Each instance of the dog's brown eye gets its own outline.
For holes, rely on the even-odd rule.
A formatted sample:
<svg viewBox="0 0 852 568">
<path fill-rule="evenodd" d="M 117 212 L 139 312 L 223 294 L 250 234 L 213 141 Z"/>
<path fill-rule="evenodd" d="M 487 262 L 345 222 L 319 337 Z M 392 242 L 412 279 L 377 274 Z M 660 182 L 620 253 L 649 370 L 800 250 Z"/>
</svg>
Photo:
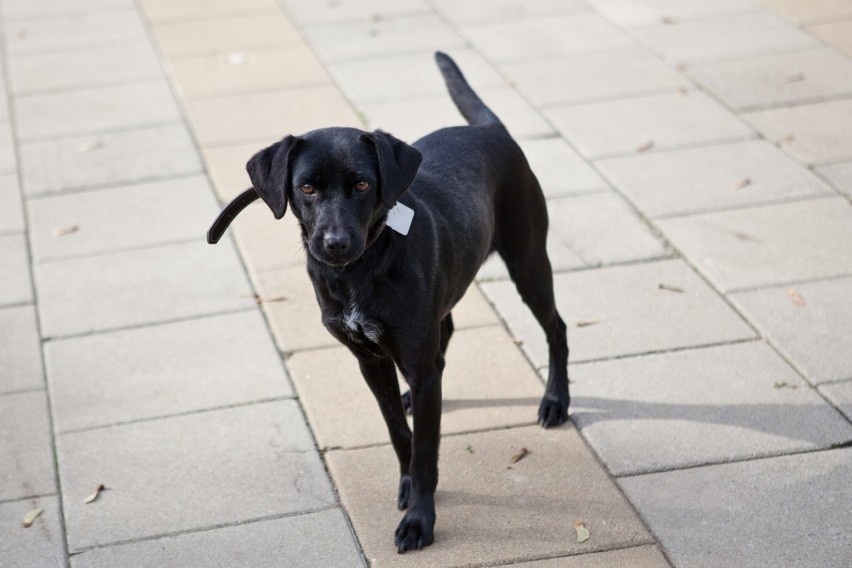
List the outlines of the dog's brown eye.
<svg viewBox="0 0 852 568">
<path fill-rule="evenodd" d="M 303 193 L 307 195 L 315 194 L 315 190 L 313 186 L 309 184 L 303 184 L 299 186 L 299 190 Z"/>
<path fill-rule="evenodd" d="M 359 181 L 355 186 L 355 190 L 362 192 L 367 190 L 370 188 L 370 184 L 368 182 L 364 181 Z"/>
</svg>

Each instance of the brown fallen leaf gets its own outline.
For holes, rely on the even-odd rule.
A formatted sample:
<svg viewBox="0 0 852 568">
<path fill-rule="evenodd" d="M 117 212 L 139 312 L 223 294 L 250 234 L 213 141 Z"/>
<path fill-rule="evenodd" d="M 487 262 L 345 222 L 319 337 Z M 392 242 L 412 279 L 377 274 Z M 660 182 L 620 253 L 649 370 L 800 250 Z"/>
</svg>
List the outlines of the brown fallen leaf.
<svg viewBox="0 0 852 568">
<path fill-rule="evenodd" d="M 795 139 L 795 134 L 791 133 L 789 133 L 781 137 L 779 141 L 782 145 L 791 143 L 796 140 Z"/>
<path fill-rule="evenodd" d="M 265 297 L 257 296 L 255 301 L 259 304 L 264 303 L 272 303 L 281 302 L 287 300 L 287 296 L 279 295 L 277 296 L 271 296 Z"/>
<path fill-rule="evenodd" d="M 71 234 L 77 232 L 80 228 L 76 225 L 69 225 L 67 226 L 54 228 L 51 232 L 51 235 L 55 237 L 63 236 Z"/>
<path fill-rule="evenodd" d="M 792 83 L 799 82 L 803 81 L 805 77 L 803 73 L 802 72 L 790 74 L 784 76 L 784 83 Z"/>
<path fill-rule="evenodd" d="M 669 16 L 666 15 L 662 16 L 660 20 L 662 24 L 670 25 L 676 23 L 676 20 Z"/>
<path fill-rule="evenodd" d="M 577 535 L 577 542 L 580 543 L 584 542 L 590 538 L 590 534 L 583 521 L 577 520 L 574 525 Z"/>
<path fill-rule="evenodd" d="M 102 141 L 98 140 L 93 141 L 89 141 L 81 144 L 77 147 L 77 152 L 84 153 L 89 152 L 103 148 L 104 145 Z"/>
<path fill-rule="evenodd" d="M 675 69 L 680 72 L 686 71 L 688 67 L 686 63 L 680 62 L 675 65 Z"/>
<path fill-rule="evenodd" d="M 736 191 L 736 190 L 740 190 L 751 185 L 752 183 L 751 178 L 746 177 L 739 180 L 732 185 L 732 189 Z"/>
<path fill-rule="evenodd" d="M 513 455 L 511 459 L 511 463 L 515 464 L 531 453 L 527 448 L 523 447 L 519 452 Z"/>
<path fill-rule="evenodd" d="M 601 320 L 581 320 L 576 322 L 576 327 L 586 327 L 595 325 L 601 322 L 599 321 Z"/>
<path fill-rule="evenodd" d="M 775 382 L 773 388 L 778 389 L 787 388 L 792 389 L 794 390 L 798 388 L 798 385 L 792 384 L 785 381 L 781 381 L 783 382 Z"/>
<path fill-rule="evenodd" d="M 689 92 L 689 91 L 686 87 L 682 86 L 678 88 L 677 92 L 682 96 L 688 96 Z"/>
<path fill-rule="evenodd" d="M 639 152 L 644 152 L 649 150 L 654 147 L 654 141 L 652 140 L 648 140 L 636 146 L 636 151 Z"/>
<path fill-rule="evenodd" d="M 513 337 L 512 340 L 514 344 L 518 346 L 522 346 L 524 342 L 523 341 L 522 339 L 515 337 Z"/>
<path fill-rule="evenodd" d="M 736 238 L 740 240 L 753 242 L 756 243 L 760 243 L 760 240 L 752 236 L 742 232 L 732 232 L 731 234 Z"/>
<path fill-rule="evenodd" d="M 23 528 L 29 528 L 33 523 L 44 511 L 42 508 L 37 508 L 25 514 L 22 524 Z"/>
<path fill-rule="evenodd" d="M 85 499 L 84 504 L 89 504 L 96 500 L 101 492 L 106 489 L 105 484 L 98 484 L 95 489 L 93 493 L 91 494 Z"/>
<path fill-rule="evenodd" d="M 787 294 L 791 299 L 794 304 L 798 306 L 804 306 L 806 303 L 803 297 L 794 289 L 790 288 L 787 292 Z"/>
<path fill-rule="evenodd" d="M 685 290 L 683 288 L 671 285 L 661 283 L 657 285 L 659 289 L 679 293 L 685 293 Z"/>
<path fill-rule="evenodd" d="M 476 453 L 475 452 L 471 445 L 467 445 L 465 449 L 468 453 L 472 454 Z"/>
<path fill-rule="evenodd" d="M 27 30 L 25 29 L 20 28 L 15 31 L 15 38 L 19 40 L 21 40 L 26 39 L 26 38 L 28 34 Z"/>
</svg>

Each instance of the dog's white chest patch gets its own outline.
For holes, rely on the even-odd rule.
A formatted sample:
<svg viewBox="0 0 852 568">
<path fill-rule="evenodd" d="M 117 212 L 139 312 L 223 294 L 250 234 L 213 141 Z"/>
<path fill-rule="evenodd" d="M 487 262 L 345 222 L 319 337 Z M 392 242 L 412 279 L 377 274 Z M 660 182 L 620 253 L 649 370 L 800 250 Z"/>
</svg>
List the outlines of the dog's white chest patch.
<svg viewBox="0 0 852 568">
<path fill-rule="evenodd" d="M 374 320 L 367 318 L 361 311 L 355 302 L 351 300 L 341 316 L 340 321 L 346 332 L 353 341 L 360 342 L 365 338 L 370 342 L 378 344 L 382 333 L 382 327 L 380 323 Z"/>
</svg>

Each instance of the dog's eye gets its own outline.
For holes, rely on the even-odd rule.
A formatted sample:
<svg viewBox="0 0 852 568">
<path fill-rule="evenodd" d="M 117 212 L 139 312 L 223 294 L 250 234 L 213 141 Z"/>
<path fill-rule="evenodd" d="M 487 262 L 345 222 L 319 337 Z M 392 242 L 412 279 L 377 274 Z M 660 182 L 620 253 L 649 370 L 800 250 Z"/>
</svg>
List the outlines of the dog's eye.
<svg viewBox="0 0 852 568">
<path fill-rule="evenodd" d="M 370 184 L 368 182 L 364 181 L 360 181 L 355 184 L 355 189 L 360 192 L 364 192 L 370 188 Z"/>
<path fill-rule="evenodd" d="M 299 190 L 303 193 L 307 195 L 315 194 L 315 190 L 313 186 L 309 184 L 303 184 L 299 186 Z"/>
</svg>

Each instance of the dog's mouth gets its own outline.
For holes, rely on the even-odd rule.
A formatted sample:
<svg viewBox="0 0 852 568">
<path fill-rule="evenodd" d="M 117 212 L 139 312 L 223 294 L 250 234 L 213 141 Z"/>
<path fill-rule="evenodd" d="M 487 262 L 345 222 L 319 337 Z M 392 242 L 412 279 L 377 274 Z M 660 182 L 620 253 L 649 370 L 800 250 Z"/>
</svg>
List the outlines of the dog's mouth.
<svg viewBox="0 0 852 568">
<path fill-rule="evenodd" d="M 340 268 L 357 261 L 363 254 L 365 250 L 364 239 L 356 235 L 348 235 L 344 237 L 326 234 L 316 234 L 305 240 L 305 247 L 314 259 L 331 267 Z"/>
</svg>

